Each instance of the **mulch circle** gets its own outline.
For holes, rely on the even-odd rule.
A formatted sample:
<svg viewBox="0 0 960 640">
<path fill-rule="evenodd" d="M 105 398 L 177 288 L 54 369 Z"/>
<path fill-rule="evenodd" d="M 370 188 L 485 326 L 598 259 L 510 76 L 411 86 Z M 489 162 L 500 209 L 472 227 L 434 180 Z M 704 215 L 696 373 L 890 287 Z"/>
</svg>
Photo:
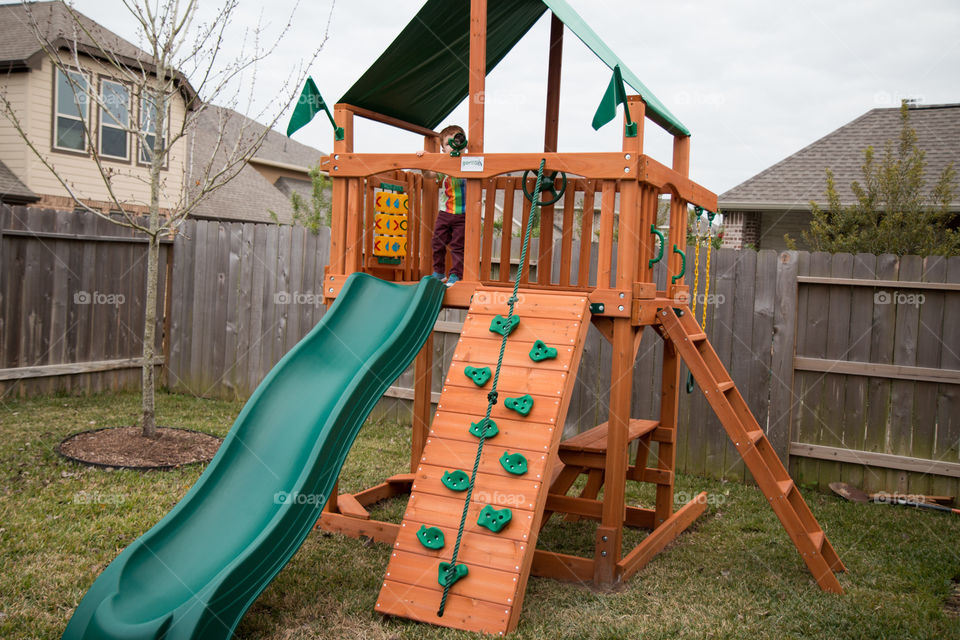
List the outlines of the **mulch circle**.
<svg viewBox="0 0 960 640">
<path fill-rule="evenodd" d="M 57 452 L 66 459 L 85 465 L 106 468 L 118 468 L 138 470 L 167 470 L 198 463 L 207 462 L 213 457 L 222 442 L 220 438 L 193 430 L 164 427 L 157 427 L 159 437 L 155 439 L 145 438 L 139 426 L 125 426 L 86 431 L 67 436 L 57 447 Z"/>
</svg>

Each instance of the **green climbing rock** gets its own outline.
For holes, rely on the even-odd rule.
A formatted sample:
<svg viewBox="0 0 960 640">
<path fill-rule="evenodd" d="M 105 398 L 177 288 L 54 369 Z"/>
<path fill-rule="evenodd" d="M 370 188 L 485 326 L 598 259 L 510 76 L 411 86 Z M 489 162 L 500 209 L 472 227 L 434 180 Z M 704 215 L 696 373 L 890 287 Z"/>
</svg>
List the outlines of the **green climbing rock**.
<svg viewBox="0 0 960 640">
<path fill-rule="evenodd" d="M 557 348 L 548 347 L 543 341 L 538 339 L 534 343 L 529 355 L 532 360 L 537 362 L 549 359 L 555 359 L 558 354 Z"/>
<path fill-rule="evenodd" d="M 490 331 L 505 336 L 509 335 L 516 328 L 520 320 L 518 315 L 511 316 L 509 323 L 506 318 L 504 318 L 500 315 L 496 315 L 492 321 L 490 327 Z"/>
<path fill-rule="evenodd" d="M 453 471 L 445 471 L 441 479 L 442 484 L 451 490 L 459 492 L 467 489 L 469 485 L 469 476 L 463 470 L 457 470 Z"/>
<path fill-rule="evenodd" d="M 438 527 L 428 527 L 422 524 L 416 535 L 421 544 L 428 549 L 441 549 L 444 545 L 444 534 Z"/>
<path fill-rule="evenodd" d="M 464 374 L 476 384 L 477 386 L 482 387 L 489 381 L 492 375 L 491 371 L 489 367 L 476 368 L 474 367 L 468 366 L 464 368 Z"/>
<path fill-rule="evenodd" d="M 528 464 L 526 459 L 522 454 L 518 453 L 509 454 L 509 453 L 505 451 L 499 460 L 504 469 L 508 472 L 515 475 L 522 475 L 526 473 L 528 469 Z"/>
<path fill-rule="evenodd" d="M 453 567 L 453 571 L 451 571 L 451 563 L 447 562 L 442 562 L 439 564 L 438 579 L 439 584 L 444 587 L 450 586 L 468 574 L 468 566 L 463 564 L 458 564 Z"/>
<path fill-rule="evenodd" d="M 503 405 L 508 409 L 515 411 L 523 416 L 528 416 L 533 407 L 533 399 L 531 395 L 527 394 L 516 398 L 506 398 Z"/>
<path fill-rule="evenodd" d="M 486 418 L 477 423 L 472 423 L 469 432 L 476 437 L 481 437 L 481 423 L 486 422 L 486 427 L 485 438 L 491 438 L 495 436 L 499 433 L 498 427 L 492 419 Z"/>
<path fill-rule="evenodd" d="M 509 508 L 497 509 L 487 503 L 480 512 L 478 520 L 478 525 L 482 526 L 495 533 L 499 532 L 509 523 L 512 518 L 512 512 Z"/>
</svg>

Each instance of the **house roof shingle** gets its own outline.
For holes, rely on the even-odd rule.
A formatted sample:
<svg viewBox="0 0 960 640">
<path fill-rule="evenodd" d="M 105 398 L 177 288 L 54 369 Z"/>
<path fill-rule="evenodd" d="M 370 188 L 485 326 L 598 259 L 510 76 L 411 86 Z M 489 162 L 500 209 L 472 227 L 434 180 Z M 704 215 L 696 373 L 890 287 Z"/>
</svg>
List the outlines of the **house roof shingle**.
<svg viewBox="0 0 960 640">
<path fill-rule="evenodd" d="M 253 222 L 278 222 L 288 224 L 292 222 L 293 211 L 287 193 L 277 185 L 273 184 L 256 169 L 247 163 L 235 178 L 214 192 L 198 205 L 193 214 L 198 217 Z M 234 140 L 241 136 L 248 139 L 260 135 L 266 127 L 233 110 L 210 105 L 198 117 L 192 148 L 202 150 L 194 156 L 190 175 L 197 176 L 203 173 L 202 163 L 210 159 L 203 150 L 214 149 L 217 132 L 223 126 L 226 140 Z M 295 141 L 271 129 L 255 157 L 273 162 L 308 168 L 315 166 L 327 154 Z M 219 168 L 216 161 L 223 163 L 223 155 L 219 153 L 213 166 Z"/>
<path fill-rule="evenodd" d="M 0 71 L 13 71 L 39 68 L 40 60 L 46 55 L 35 32 L 35 27 L 44 39 L 56 47 L 72 48 L 74 44 L 79 52 L 96 58 L 107 59 L 107 53 L 118 58 L 121 63 L 133 68 L 142 68 L 150 72 L 154 71 L 153 56 L 59 0 L 47 2 L 0 4 L 0 32 L 3 36 L 0 40 Z M 184 75 L 177 72 L 174 79 L 188 101 L 192 101 L 197 94 Z"/>
<path fill-rule="evenodd" d="M 23 184 L 7 166 L 0 160 L 0 202 L 15 204 L 20 204 L 39 201 L 40 197 Z"/>
<path fill-rule="evenodd" d="M 849 204 L 856 201 L 849 184 L 854 181 L 863 182 L 862 168 L 865 148 L 873 145 L 876 156 L 883 153 L 887 140 L 897 143 L 901 129 L 900 108 L 878 108 L 868 112 L 720 195 L 719 202 L 722 208 L 740 210 L 786 208 L 808 209 L 811 200 L 826 203 L 826 167 L 832 170 L 842 203 Z M 952 162 L 960 169 L 960 103 L 923 106 L 911 106 L 909 110 L 909 125 L 916 130 L 918 146 L 925 151 L 927 188 L 931 188 L 946 165 Z"/>
</svg>

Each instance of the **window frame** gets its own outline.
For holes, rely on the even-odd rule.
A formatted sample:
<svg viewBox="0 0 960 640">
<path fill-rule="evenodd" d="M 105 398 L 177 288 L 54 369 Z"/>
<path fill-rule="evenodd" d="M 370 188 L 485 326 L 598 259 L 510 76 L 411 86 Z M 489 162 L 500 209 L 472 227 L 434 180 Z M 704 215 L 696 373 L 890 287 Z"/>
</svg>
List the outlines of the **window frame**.
<svg viewBox="0 0 960 640">
<path fill-rule="evenodd" d="M 138 126 L 136 162 L 138 166 L 145 167 L 149 167 L 151 163 L 149 159 L 143 161 L 143 154 L 146 148 L 144 144 L 144 140 L 140 135 L 144 133 L 143 126 L 143 106 L 147 96 L 142 93 L 138 97 L 138 110 L 137 114 L 138 118 Z M 165 153 L 164 156 L 164 162 L 160 168 L 164 170 L 168 169 L 170 156 L 169 151 L 169 137 L 167 134 L 170 130 L 170 121 L 172 113 L 172 105 L 168 105 L 166 119 L 166 132 L 163 137 Z M 156 136 L 156 130 L 152 135 Z"/>
<path fill-rule="evenodd" d="M 109 76 L 98 75 L 98 95 L 101 103 L 98 110 L 97 135 L 97 156 L 105 160 L 118 163 L 131 164 L 133 159 L 131 154 L 130 133 L 131 128 L 129 124 L 132 113 L 132 99 L 133 95 L 129 84 Z M 103 89 L 105 83 L 109 83 L 123 87 L 127 94 L 127 123 L 126 127 L 114 125 L 104 122 Z M 103 152 L 103 127 L 123 131 L 125 136 L 125 156 L 115 156 Z"/>
<path fill-rule="evenodd" d="M 90 113 L 90 102 L 89 95 L 84 101 L 87 112 L 79 117 L 59 112 L 59 74 L 77 74 L 84 78 L 88 92 L 90 85 L 90 74 L 80 69 L 70 67 L 62 68 L 53 64 L 51 114 L 52 118 L 50 146 L 52 151 L 71 155 L 89 157 L 91 149 L 89 132 L 91 120 Z M 87 125 L 82 130 L 83 141 L 81 149 L 58 146 L 58 121 L 62 117 Z"/>
</svg>

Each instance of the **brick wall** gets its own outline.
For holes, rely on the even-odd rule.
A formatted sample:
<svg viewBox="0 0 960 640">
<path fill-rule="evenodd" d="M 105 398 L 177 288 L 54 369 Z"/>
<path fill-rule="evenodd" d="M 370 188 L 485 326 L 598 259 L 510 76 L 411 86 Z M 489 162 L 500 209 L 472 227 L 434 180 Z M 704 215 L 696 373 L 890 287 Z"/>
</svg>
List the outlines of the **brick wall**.
<svg viewBox="0 0 960 640">
<path fill-rule="evenodd" d="M 724 211 L 723 231 L 724 235 L 722 243 L 723 248 L 741 249 L 749 247 L 757 248 L 760 236 L 760 212 Z"/>
</svg>

